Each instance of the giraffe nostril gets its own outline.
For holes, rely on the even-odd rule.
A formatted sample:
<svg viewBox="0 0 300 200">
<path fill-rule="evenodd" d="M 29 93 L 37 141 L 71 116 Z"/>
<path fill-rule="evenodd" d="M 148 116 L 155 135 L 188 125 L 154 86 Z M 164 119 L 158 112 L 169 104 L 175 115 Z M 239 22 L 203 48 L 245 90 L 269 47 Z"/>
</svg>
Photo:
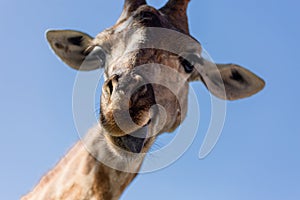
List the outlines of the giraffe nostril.
<svg viewBox="0 0 300 200">
<path fill-rule="evenodd" d="M 107 85 L 109 93 L 110 94 L 112 94 L 113 90 L 113 87 L 112 80 L 110 80 Z"/>
<path fill-rule="evenodd" d="M 118 75 L 116 75 L 112 76 L 109 80 L 107 80 L 104 86 L 105 90 L 109 96 L 111 96 L 116 87 L 118 83 L 119 77 Z"/>
</svg>

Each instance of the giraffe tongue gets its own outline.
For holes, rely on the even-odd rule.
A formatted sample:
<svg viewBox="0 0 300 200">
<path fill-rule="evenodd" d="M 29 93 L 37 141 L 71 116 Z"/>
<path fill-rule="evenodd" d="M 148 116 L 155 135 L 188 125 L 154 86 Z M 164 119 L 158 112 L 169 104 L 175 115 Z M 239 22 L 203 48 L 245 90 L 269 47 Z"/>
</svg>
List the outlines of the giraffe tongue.
<svg viewBox="0 0 300 200">
<path fill-rule="evenodd" d="M 145 126 L 130 134 L 120 137 L 121 142 L 122 140 L 123 145 L 126 149 L 127 150 L 133 153 L 141 153 L 146 141 L 147 141 L 148 129 L 149 124 L 145 125 Z"/>
</svg>

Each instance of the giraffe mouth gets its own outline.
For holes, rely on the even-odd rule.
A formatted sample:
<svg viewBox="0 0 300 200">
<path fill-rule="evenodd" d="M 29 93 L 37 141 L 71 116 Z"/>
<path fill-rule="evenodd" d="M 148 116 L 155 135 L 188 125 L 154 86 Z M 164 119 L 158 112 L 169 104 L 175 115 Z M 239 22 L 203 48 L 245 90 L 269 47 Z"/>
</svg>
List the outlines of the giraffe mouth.
<svg viewBox="0 0 300 200">
<path fill-rule="evenodd" d="M 122 150 L 133 153 L 143 153 L 143 148 L 147 146 L 153 139 L 155 137 L 149 137 L 150 134 L 151 136 L 150 129 L 151 123 L 151 119 L 150 119 L 147 124 L 146 124 L 141 128 L 137 130 L 130 134 L 128 134 L 124 136 L 117 137 L 113 136 L 110 136 L 111 138 L 112 143 L 118 147 Z"/>
</svg>

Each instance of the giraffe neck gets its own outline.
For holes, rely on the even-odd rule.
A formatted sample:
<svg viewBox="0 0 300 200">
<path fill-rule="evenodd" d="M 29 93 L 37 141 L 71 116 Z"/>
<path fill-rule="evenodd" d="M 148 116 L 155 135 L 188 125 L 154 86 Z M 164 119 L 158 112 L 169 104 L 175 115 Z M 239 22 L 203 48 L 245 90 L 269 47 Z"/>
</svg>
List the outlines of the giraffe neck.
<svg viewBox="0 0 300 200">
<path fill-rule="evenodd" d="M 102 200 L 119 199 L 122 193 L 135 177 L 141 165 L 143 158 L 132 159 L 129 163 L 127 158 L 125 161 L 121 156 L 112 155 L 115 153 L 110 150 L 109 144 L 102 133 L 103 129 L 98 126 L 91 129 L 84 140 L 78 142 L 56 166 L 41 179 L 39 183 L 32 192 L 22 198 L 22 200 L 32 200 L 49 199 L 54 200 L 63 199 L 78 200 L 89 199 Z M 105 159 L 107 158 L 114 159 L 115 163 L 119 167 L 129 168 L 133 169 L 136 173 L 130 173 L 114 169 L 105 165 L 98 161 L 95 157 L 99 159 Z"/>
</svg>

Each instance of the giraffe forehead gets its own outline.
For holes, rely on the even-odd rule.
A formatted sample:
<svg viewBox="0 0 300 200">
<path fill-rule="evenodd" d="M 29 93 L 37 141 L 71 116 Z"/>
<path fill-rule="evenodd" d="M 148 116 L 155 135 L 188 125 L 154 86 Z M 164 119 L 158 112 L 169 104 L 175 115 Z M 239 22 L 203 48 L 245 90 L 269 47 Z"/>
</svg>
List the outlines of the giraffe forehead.
<svg viewBox="0 0 300 200">
<path fill-rule="evenodd" d="M 168 68 L 173 70 L 173 73 L 182 72 L 180 63 L 178 55 L 174 54 L 174 53 L 159 49 L 151 48 L 146 48 L 142 49 L 139 49 L 115 58 L 107 65 L 106 70 L 106 77 L 109 77 L 115 74 L 120 75 L 126 73 L 140 74 L 145 78 L 151 78 L 155 77 L 157 79 L 165 75 L 161 74 L 164 71 L 163 68 Z"/>
<path fill-rule="evenodd" d="M 130 50 L 134 47 L 139 44 L 143 44 L 148 41 L 149 42 L 154 37 L 149 34 L 149 30 L 154 27 L 159 28 L 165 28 L 178 31 L 172 24 L 168 19 L 168 17 L 160 12 L 160 11 L 148 5 L 143 5 L 145 6 L 141 6 L 129 16 L 120 19 L 115 25 L 101 33 L 97 37 L 94 43 L 103 43 L 103 41 L 114 48 L 115 47 L 121 49 L 125 49 L 125 47 Z M 149 36 L 152 38 L 149 41 Z"/>
<path fill-rule="evenodd" d="M 115 74 L 121 74 L 129 70 L 129 71 L 142 65 L 151 64 L 158 64 L 165 65 L 179 72 L 182 72 L 178 58 L 188 53 L 201 52 L 201 45 L 194 39 L 190 35 L 184 34 L 175 28 L 169 20 L 167 16 L 163 14 L 158 10 L 148 5 L 141 6 L 129 16 L 119 20 L 115 25 L 97 36 L 96 41 L 99 45 L 103 45 L 109 55 L 107 58 L 107 63 L 105 73 L 107 78 Z"/>
<path fill-rule="evenodd" d="M 136 61 L 139 63 L 147 63 L 144 61 L 148 58 L 148 62 L 158 61 L 166 57 L 166 52 L 170 52 L 176 55 L 181 55 L 187 52 L 198 52 L 199 55 L 202 49 L 200 43 L 188 35 L 183 33 L 175 28 L 169 20 L 167 16 L 163 14 L 158 10 L 148 5 L 141 6 L 129 16 L 119 20 L 114 26 L 98 35 L 95 40 L 96 45 L 103 45 L 110 57 L 110 62 L 109 67 L 112 71 L 116 70 L 112 68 L 120 68 L 120 66 L 110 66 L 114 63 L 118 63 L 115 65 L 120 65 L 129 67 L 133 67 Z M 141 49 L 151 49 L 141 54 L 139 53 Z M 153 51 L 152 49 L 165 50 L 163 51 Z"/>
<path fill-rule="evenodd" d="M 175 63 L 176 66 L 178 64 L 178 57 L 183 56 L 183 57 L 189 54 L 200 54 L 202 50 L 201 45 L 195 40 L 189 36 L 176 31 L 167 29 L 151 27 L 135 27 L 128 30 L 121 31 L 117 33 L 112 33 L 111 39 L 109 42 L 107 49 L 109 49 L 108 54 L 109 63 L 107 66 L 111 71 L 115 71 L 116 69 L 120 69 L 120 67 L 133 68 L 140 65 L 151 63 L 166 64 L 172 67 Z"/>
</svg>

